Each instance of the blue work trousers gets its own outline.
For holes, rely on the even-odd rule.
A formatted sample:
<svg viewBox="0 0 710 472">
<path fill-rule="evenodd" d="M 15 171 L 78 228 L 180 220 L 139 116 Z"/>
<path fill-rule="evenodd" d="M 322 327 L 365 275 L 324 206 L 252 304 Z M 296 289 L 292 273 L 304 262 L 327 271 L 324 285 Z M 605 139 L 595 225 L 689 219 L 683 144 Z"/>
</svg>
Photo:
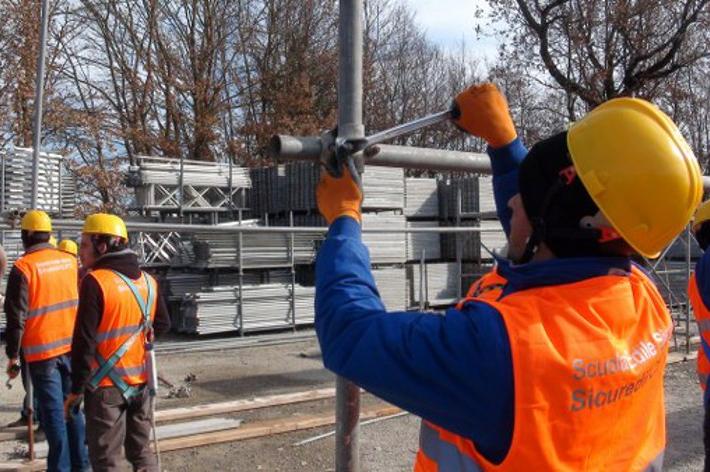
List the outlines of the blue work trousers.
<svg viewBox="0 0 710 472">
<path fill-rule="evenodd" d="M 71 389 L 71 376 L 70 359 L 68 355 L 63 355 L 49 359 L 29 363 L 30 376 L 33 384 L 34 394 L 39 402 L 40 414 L 42 424 L 49 446 L 47 461 L 47 472 L 56 472 L 84 471 L 89 469 L 88 453 L 85 441 L 85 421 L 84 416 L 78 406 L 69 422 L 65 420 L 63 404 Z"/>
</svg>

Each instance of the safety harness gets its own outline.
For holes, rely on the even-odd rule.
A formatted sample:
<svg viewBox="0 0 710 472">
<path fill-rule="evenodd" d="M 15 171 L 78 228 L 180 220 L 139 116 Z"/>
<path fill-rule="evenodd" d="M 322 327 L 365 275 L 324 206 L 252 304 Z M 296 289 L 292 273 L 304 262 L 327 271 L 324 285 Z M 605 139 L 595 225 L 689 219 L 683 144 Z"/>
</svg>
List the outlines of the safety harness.
<svg viewBox="0 0 710 472">
<path fill-rule="evenodd" d="M 145 349 L 152 349 L 152 326 L 150 315 L 155 299 L 155 294 L 146 274 L 143 272 L 142 274 L 148 290 L 147 301 L 143 300 L 136 285 L 126 276 L 114 270 L 111 271 L 120 278 L 121 278 L 131 291 L 143 315 L 143 320 L 140 326 L 131 335 L 108 359 L 104 359 L 97 351 L 96 355 L 96 359 L 98 363 L 98 367 L 88 384 L 89 390 L 95 390 L 103 379 L 108 376 L 120 391 L 124 399 L 128 400 L 135 397 L 141 393 L 141 389 L 127 384 L 115 369 L 117 363 L 133 345 L 141 333 L 145 333 L 147 341 Z"/>
</svg>

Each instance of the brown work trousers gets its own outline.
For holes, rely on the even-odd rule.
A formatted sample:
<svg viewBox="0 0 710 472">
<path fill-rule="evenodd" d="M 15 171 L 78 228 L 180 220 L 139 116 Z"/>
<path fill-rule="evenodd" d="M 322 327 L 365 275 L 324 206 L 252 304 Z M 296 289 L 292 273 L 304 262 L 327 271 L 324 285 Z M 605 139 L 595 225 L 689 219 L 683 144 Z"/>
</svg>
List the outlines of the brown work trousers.
<svg viewBox="0 0 710 472">
<path fill-rule="evenodd" d="M 132 465 L 134 471 L 159 472 L 156 458 L 150 446 L 151 428 L 150 398 L 147 388 L 143 388 L 141 393 L 127 402 L 116 387 L 101 387 L 92 392 L 86 391 L 85 398 L 86 432 L 90 462 L 94 472 L 111 472 L 125 469 L 121 466 L 122 458 L 122 446 L 125 447 L 125 457 Z"/>
</svg>

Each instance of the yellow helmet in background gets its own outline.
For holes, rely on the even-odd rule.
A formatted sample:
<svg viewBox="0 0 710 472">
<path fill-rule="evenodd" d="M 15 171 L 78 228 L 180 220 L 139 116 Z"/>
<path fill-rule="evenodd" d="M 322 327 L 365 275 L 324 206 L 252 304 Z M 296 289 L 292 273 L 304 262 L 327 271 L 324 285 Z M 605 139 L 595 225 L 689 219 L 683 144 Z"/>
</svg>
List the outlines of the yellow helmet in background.
<svg viewBox="0 0 710 472">
<path fill-rule="evenodd" d="M 570 127 L 567 137 L 567 145 L 578 176 L 591 197 L 609 222 L 629 245 L 646 257 L 656 257 L 688 223 L 702 196 L 703 188 L 700 168 L 692 150 L 670 118 L 655 106 L 644 100 L 632 98 L 617 98 L 600 105 Z"/>
<path fill-rule="evenodd" d="M 119 217 L 115 215 L 104 213 L 96 213 L 86 217 L 82 232 L 84 234 L 91 234 L 117 236 L 127 240 L 128 236 L 126 226 L 123 220 Z"/>
<path fill-rule="evenodd" d="M 23 230 L 35 232 L 52 232 L 52 224 L 50 218 L 46 212 L 39 210 L 30 210 L 21 218 L 21 229 Z"/>
<path fill-rule="evenodd" d="M 75 256 L 78 254 L 78 246 L 76 242 L 72 240 L 65 239 L 60 241 L 58 245 L 58 249 L 64 252 L 71 254 Z"/>
<path fill-rule="evenodd" d="M 55 248 L 57 248 L 57 240 L 55 236 L 51 235 L 50 236 L 48 243 Z"/>
<path fill-rule="evenodd" d="M 701 224 L 709 220 L 710 220 L 710 200 L 707 200 L 699 205 L 695 213 L 693 221 L 693 225 L 692 229 L 695 233 Z"/>
</svg>

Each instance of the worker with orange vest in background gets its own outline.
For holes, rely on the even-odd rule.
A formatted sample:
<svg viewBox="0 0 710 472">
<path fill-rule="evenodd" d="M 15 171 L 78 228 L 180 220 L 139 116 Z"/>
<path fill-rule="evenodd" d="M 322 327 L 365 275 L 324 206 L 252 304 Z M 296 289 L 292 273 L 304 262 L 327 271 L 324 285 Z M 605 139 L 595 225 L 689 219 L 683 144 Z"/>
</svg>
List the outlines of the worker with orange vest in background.
<svg viewBox="0 0 710 472">
<path fill-rule="evenodd" d="M 39 414 L 49 446 L 47 465 L 49 471 L 70 471 L 85 470 L 89 467 L 85 442 L 84 417 L 77 409 L 71 419 L 65 422 L 64 399 L 70 394 L 71 384 L 70 351 L 78 304 L 77 281 L 77 262 L 75 258 L 63 253 L 50 245 L 51 221 L 45 211 L 31 210 L 25 214 L 21 221 L 21 239 L 26 252 L 15 263 L 9 275 L 4 306 L 7 319 L 6 335 L 7 339 L 8 373 L 10 377 L 16 376 L 20 348 L 29 368 L 29 372 L 39 407 Z"/>
<path fill-rule="evenodd" d="M 702 257 L 697 262 L 695 270 L 688 283 L 688 293 L 700 334 L 700 345 L 697 358 L 697 369 L 698 377 L 703 393 L 703 400 L 705 411 L 703 430 L 705 453 L 705 471 L 710 471 L 710 389 L 708 389 L 708 381 L 710 377 L 710 252 L 708 248 L 710 244 L 710 201 L 706 201 L 699 206 L 696 212 L 692 229 L 695 237 L 700 247 L 704 252 Z"/>
<path fill-rule="evenodd" d="M 72 345 L 72 362 L 73 376 L 72 393 L 65 403 L 68 411 L 84 394 L 90 462 L 95 471 L 111 471 L 120 469 L 123 446 L 126 457 L 136 471 L 158 471 L 158 464 L 150 447 L 152 386 L 147 385 L 152 366 L 147 363 L 146 349 L 153 341 L 153 333 L 160 334 L 169 331 L 170 322 L 165 303 L 159 294 L 157 280 L 140 269 L 137 256 L 128 246 L 128 236 L 125 224 L 119 216 L 97 213 L 87 217 L 84 223 L 79 253 L 82 265 L 91 270 L 81 282 L 78 318 Z"/>
<path fill-rule="evenodd" d="M 654 258 L 686 226 L 702 195 L 701 172 L 692 151 L 672 121 L 654 105 L 639 99 L 621 98 L 603 103 L 565 131 L 537 143 L 528 153 L 517 136 L 505 99 L 492 83 L 471 87 L 456 97 L 458 127 L 488 142 L 498 216 L 508 237 L 507 259 L 498 256 L 495 269 L 475 284 L 470 296 L 441 316 L 416 312 L 388 313 L 377 292 L 360 229 L 362 191 L 347 172 L 339 179 L 324 174 L 317 189 L 318 208 L 329 223 L 328 235 L 319 252 L 316 267 L 316 329 L 326 367 L 378 396 L 423 418 L 419 448 L 414 467 L 416 472 L 497 470 L 504 471 L 661 471 L 665 446 L 664 369 L 672 325 L 670 315 L 654 283 L 629 258 L 635 253 Z"/>
</svg>

